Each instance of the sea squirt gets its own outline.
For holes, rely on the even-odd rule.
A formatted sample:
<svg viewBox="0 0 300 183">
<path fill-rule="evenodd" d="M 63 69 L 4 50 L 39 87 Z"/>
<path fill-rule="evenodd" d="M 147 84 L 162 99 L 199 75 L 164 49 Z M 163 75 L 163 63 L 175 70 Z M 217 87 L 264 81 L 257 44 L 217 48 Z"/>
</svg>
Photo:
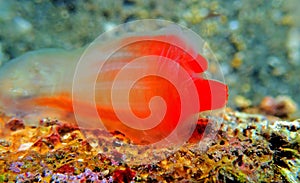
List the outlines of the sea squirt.
<svg viewBox="0 0 300 183">
<path fill-rule="evenodd" d="M 69 122 L 76 122 L 81 128 L 99 128 L 106 129 L 110 132 L 120 132 L 137 144 L 150 144 L 162 141 L 169 141 L 174 138 L 186 140 L 192 134 L 196 124 L 199 112 L 214 110 L 225 107 L 227 99 L 227 86 L 223 83 L 206 77 L 205 72 L 209 66 L 207 61 L 199 51 L 203 47 L 193 35 L 175 26 L 170 26 L 159 29 L 135 32 L 135 31 L 110 34 L 106 33 L 98 38 L 89 47 L 71 51 L 56 49 L 47 49 L 30 52 L 9 62 L 0 68 L 0 105 L 5 113 L 23 118 L 27 124 L 31 124 L 46 116 L 56 117 Z"/>
</svg>

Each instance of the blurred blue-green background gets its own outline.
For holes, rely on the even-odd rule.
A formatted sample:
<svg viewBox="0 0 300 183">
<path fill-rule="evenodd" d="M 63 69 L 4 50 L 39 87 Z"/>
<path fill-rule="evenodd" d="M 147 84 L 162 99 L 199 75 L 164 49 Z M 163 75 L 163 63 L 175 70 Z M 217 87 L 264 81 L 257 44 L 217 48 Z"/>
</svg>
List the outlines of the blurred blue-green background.
<svg viewBox="0 0 300 183">
<path fill-rule="evenodd" d="M 81 47 L 91 42 L 101 33 L 110 29 L 119 24 L 139 19 L 152 18 L 169 20 L 190 28 L 207 41 L 215 54 L 220 64 L 230 91 L 229 106 L 234 107 L 241 105 L 255 105 L 266 95 L 276 96 L 281 95 L 288 95 L 300 105 L 300 75 L 300 0 L 272 0 L 268 1 L 254 0 L 193 0 L 185 1 L 167 0 L 163 1 L 149 0 L 118 0 L 114 1 L 106 0 L 34 0 L 30 1 L 24 0 L 0 0 L 0 63 L 2 64 L 31 50 L 52 47 L 56 48 L 73 49 Z"/>
</svg>

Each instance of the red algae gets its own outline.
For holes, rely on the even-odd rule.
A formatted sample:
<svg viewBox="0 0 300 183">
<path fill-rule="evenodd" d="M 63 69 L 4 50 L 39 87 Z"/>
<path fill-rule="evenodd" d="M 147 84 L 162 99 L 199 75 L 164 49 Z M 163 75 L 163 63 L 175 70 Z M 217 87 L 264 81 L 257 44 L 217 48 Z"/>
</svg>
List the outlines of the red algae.
<svg viewBox="0 0 300 183">
<path fill-rule="evenodd" d="M 128 182 L 132 181 L 136 174 L 135 172 L 128 167 L 124 168 L 120 168 L 114 171 L 113 173 L 113 177 L 114 181 L 119 182 Z"/>
</svg>

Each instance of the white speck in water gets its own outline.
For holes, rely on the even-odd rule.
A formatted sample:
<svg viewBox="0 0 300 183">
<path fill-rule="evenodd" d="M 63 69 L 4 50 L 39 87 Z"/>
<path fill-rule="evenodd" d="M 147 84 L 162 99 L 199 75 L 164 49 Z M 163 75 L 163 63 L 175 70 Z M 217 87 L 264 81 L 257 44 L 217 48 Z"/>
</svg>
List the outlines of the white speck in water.
<svg viewBox="0 0 300 183">
<path fill-rule="evenodd" d="M 108 22 L 104 24 L 104 31 L 109 31 L 116 27 L 116 25 L 114 23 Z"/>
<path fill-rule="evenodd" d="M 288 55 L 290 59 L 292 64 L 295 65 L 299 65 L 300 63 L 300 31 L 298 29 L 294 28 L 290 30 L 288 34 L 286 46 L 288 50 Z"/>
<path fill-rule="evenodd" d="M 32 30 L 32 24 L 28 21 L 21 17 L 15 17 L 14 19 L 15 25 L 16 23 L 17 28 L 20 33 L 24 33 L 28 32 Z"/>
<path fill-rule="evenodd" d="M 239 27 L 239 22 L 235 20 L 231 21 L 229 23 L 229 28 L 232 30 L 237 30 Z"/>
</svg>

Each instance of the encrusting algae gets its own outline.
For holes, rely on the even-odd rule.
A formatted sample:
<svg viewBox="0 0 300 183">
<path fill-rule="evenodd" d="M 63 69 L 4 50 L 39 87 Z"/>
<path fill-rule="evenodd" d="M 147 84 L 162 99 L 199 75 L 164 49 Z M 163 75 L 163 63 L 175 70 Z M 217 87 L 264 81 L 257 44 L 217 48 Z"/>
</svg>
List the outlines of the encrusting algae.
<svg viewBox="0 0 300 183">
<path fill-rule="evenodd" d="M 128 146 L 127 139 L 116 141 L 112 144 L 104 144 L 108 141 L 103 141 L 99 148 L 93 148 L 82 133 L 77 127 L 64 124 L 57 120 L 46 118 L 40 121 L 40 127 L 21 126 L 21 120 L 5 132 L 1 131 L 0 151 L 1 155 L 0 166 L 0 178 L 1 182 L 14 181 L 22 182 L 29 181 L 37 182 L 42 181 L 68 181 L 99 182 L 103 181 L 112 182 L 128 182 L 132 181 L 141 182 L 176 182 L 180 181 L 187 182 L 289 182 L 299 182 L 300 153 L 300 137 L 300 121 L 269 121 L 265 116 L 235 112 L 228 110 L 224 116 L 224 121 L 215 138 L 210 140 L 208 148 L 205 153 L 185 145 L 172 155 L 156 163 L 137 165 L 126 165 L 122 159 L 123 154 L 114 151 L 115 148 Z M 113 158 L 106 157 L 99 149 L 109 151 L 113 154 Z M 94 135 L 98 133 L 91 129 L 88 133 Z M 7 119 L 2 115 L 2 125 Z M 137 153 L 143 154 L 143 152 L 131 152 L 132 154 Z"/>
</svg>

